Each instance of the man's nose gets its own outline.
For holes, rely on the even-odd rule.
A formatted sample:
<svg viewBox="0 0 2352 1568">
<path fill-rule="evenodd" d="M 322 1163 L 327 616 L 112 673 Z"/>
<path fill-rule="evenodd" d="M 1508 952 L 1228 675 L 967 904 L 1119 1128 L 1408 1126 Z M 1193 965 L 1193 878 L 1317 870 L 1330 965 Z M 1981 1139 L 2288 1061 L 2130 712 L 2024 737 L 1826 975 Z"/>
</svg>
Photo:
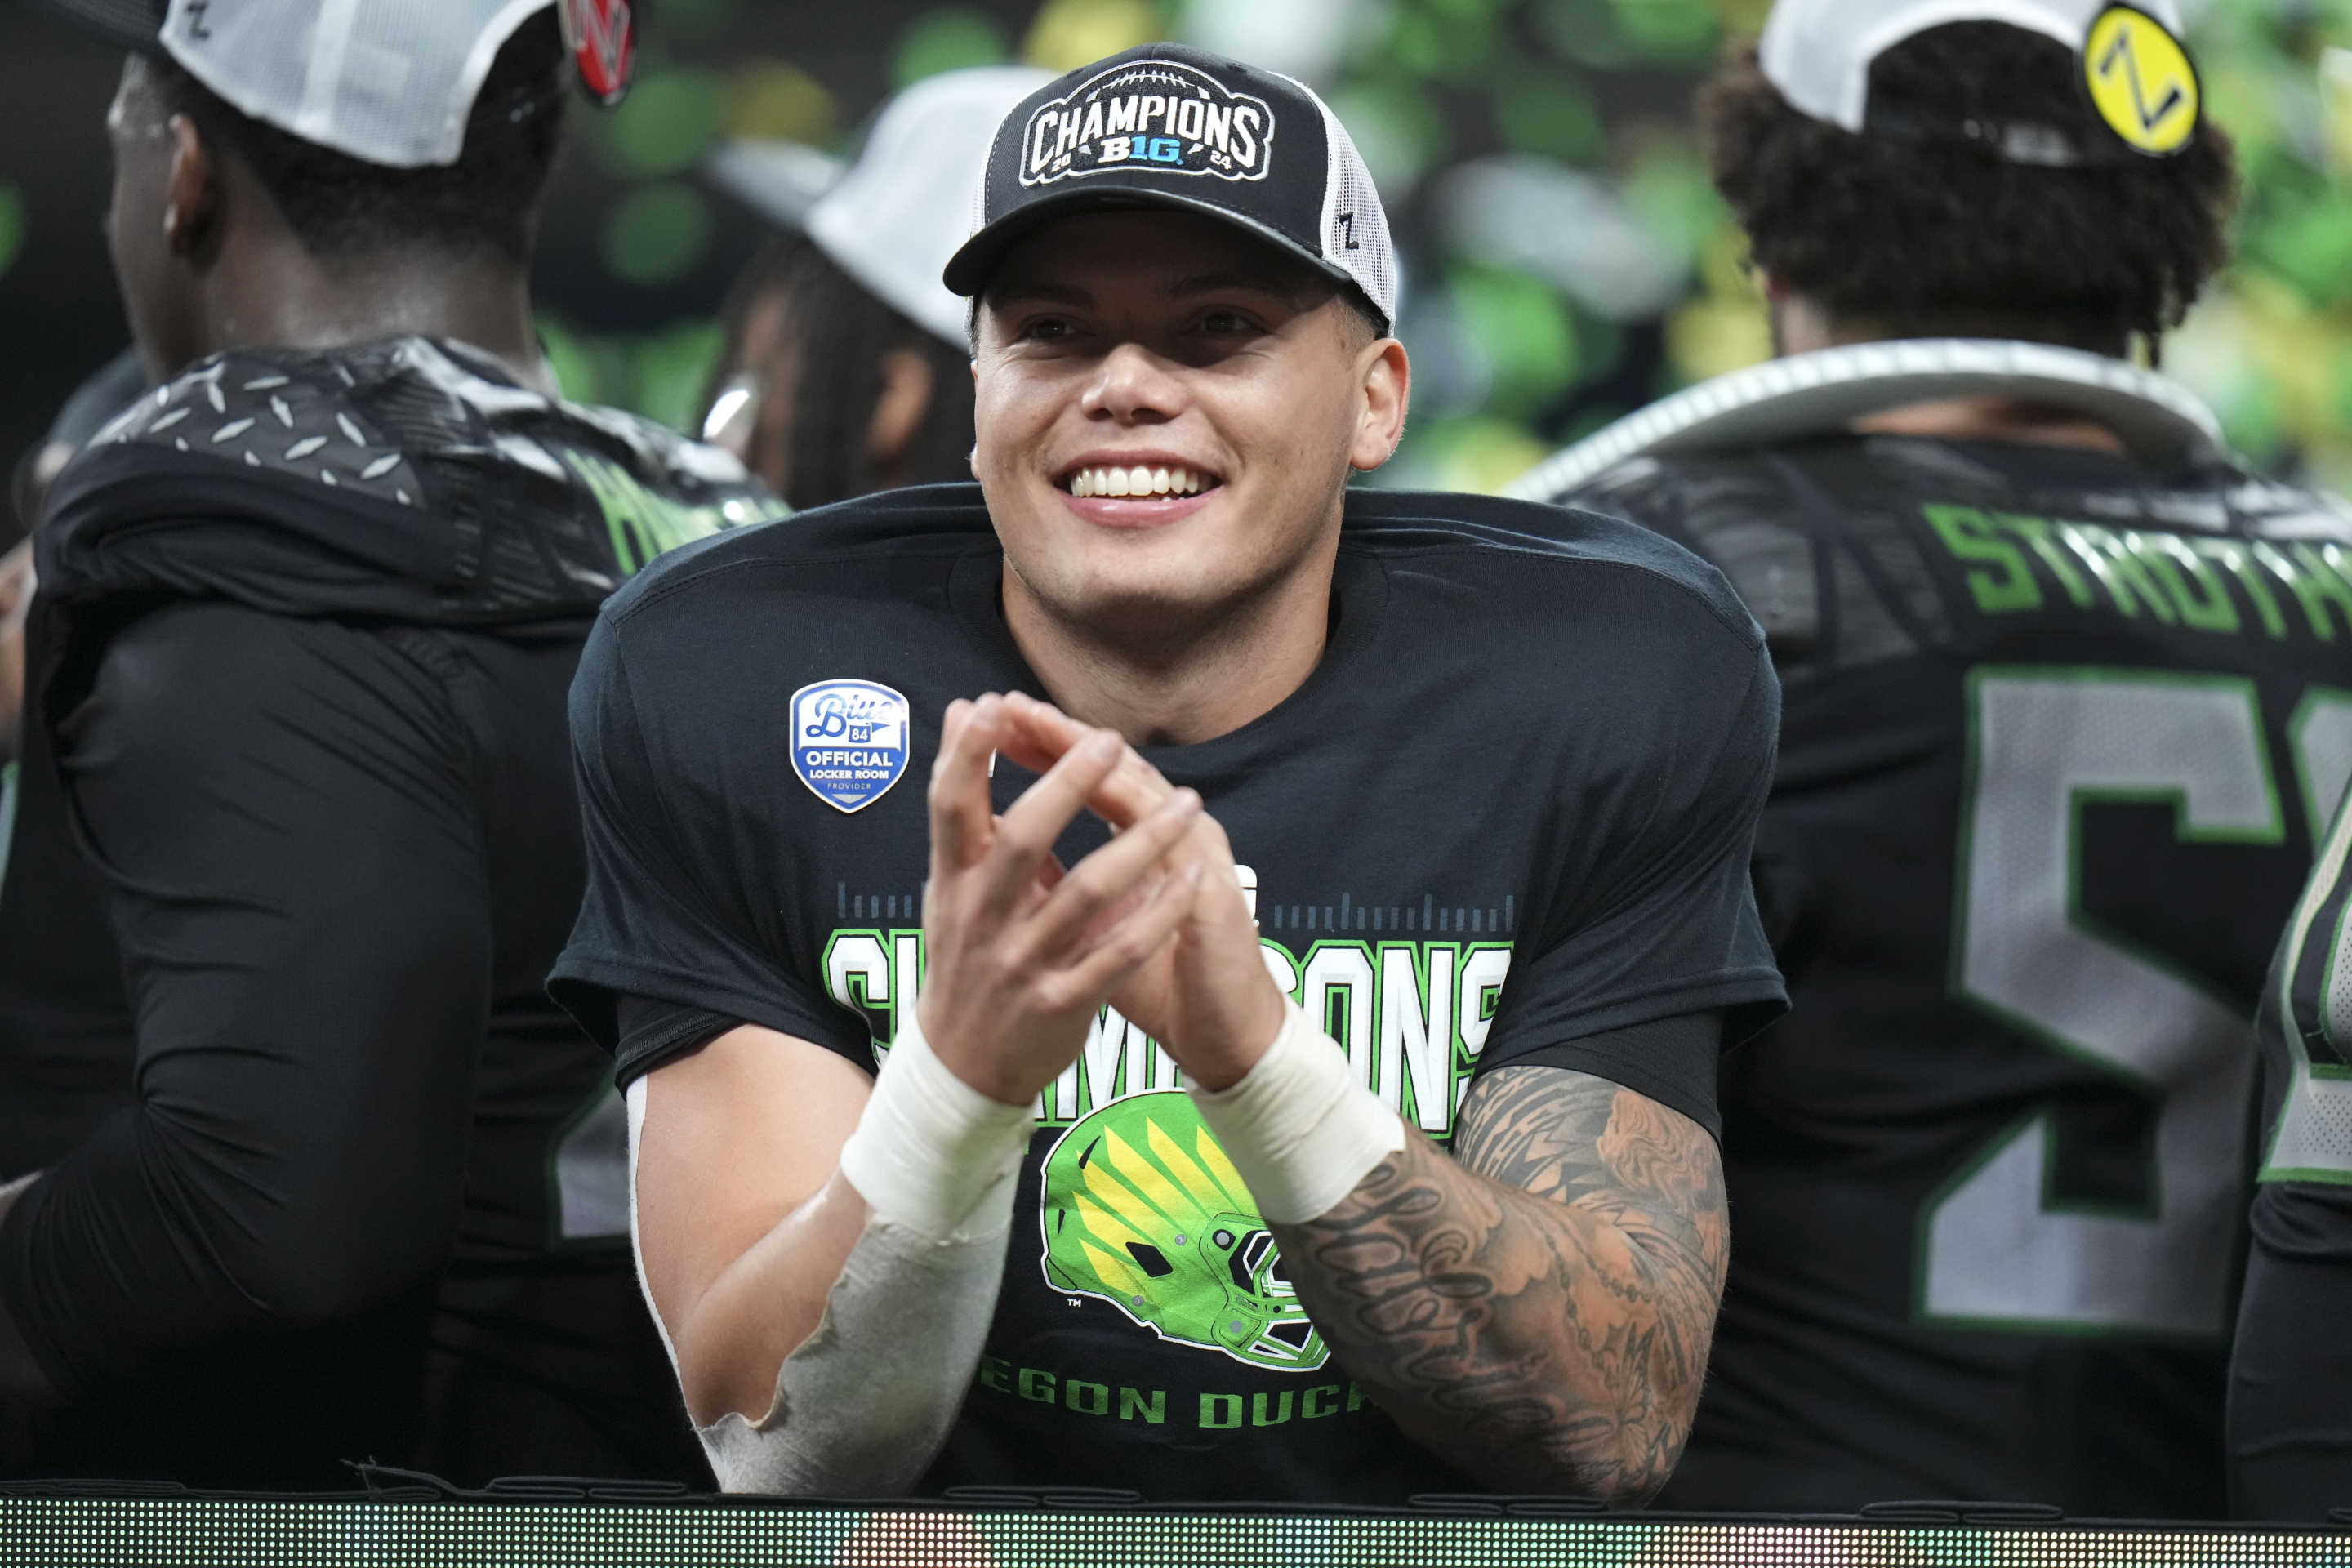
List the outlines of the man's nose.
<svg viewBox="0 0 2352 1568">
<path fill-rule="evenodd" d="M 1184 389 L 1172 366 L 1141 344 L 1125 342 L 1103 356 L 1082 398 L 1082 412 L 1090 418 L 1106 418 L 1120 424 L 1165 422 L 1181 410 Z"/>
</svg>

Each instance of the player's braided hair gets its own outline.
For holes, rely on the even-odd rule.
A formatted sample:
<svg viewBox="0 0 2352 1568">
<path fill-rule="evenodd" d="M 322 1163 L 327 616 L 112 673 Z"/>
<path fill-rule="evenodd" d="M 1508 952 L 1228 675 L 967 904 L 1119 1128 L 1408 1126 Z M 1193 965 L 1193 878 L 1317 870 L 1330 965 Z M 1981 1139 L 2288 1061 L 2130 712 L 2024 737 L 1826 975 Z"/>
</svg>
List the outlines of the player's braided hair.
<svg viewBox="0 0 2352 1568">
<path fill-rule="evenodd" d="M 1968 121 L 2053 127 L 2086 148 L 2121 147 L 2087 102 L 2073 53 L 2053 40 L 2005 25 L 1968 22 L 1926 30 L 1880 56 L 1871 68 L 1870 123 L 1860 135 L 1802 115 L 1762 75 L 1753 47 L 1737 48 L 1699 98 L 1714 181 L 1748 233 L 1755 262 L 1776 279 L 1844 318 L 1916 335 L 2026 335 L 2112 353 L 2175 324 L 2226 258 L 2238 182 L 2230 139 L 2208 121 L 2177 156 L 2112 158 L 2081 167 L 2053 167 L 2006 162 L 1962 136 L 1926 135 L 1885 126 L 1957 126 Z"/>
<path fill-rule="evenodd" d="M 781 307 L 784 328 L 756 366 L 737 363 L 734 351 L 722 357 L 719 376 L 749 369 L 764 379 L 766 398 L 783 398 L 792 415 L 784 500 L 800 510 L 864 493 L 875 487 L 864 458 L 867 430 L 882 389 L 880 362 L 892 350 L 906 349 L 923 355 L 931 372 L 930 401 L 920 426 L 896 466 L 901 483 L 919 484 L 970 479 L 969 454 L 973 443 L 973 388 L 965 353 L 947 344 L 865 289 L 805 237 L 786 235 L 771 241 L 738 284 L 726 313 L 730 344 L 744 342 L 746 317 L 759 307 Z"/>
<path fill-rule="evenodd" d="M 304 140 L 239 112 L 163 54 L 151 57 L 150 66 L 164 114 L 188 114 L 205 139 L 227 148 L 250 166 L 307 250 L 329 261 L 386 249 L 423 249 L 460 256 L 488 248 L 519 264 L 529 262 L 541 200 L 561 138 L 564 94 L 564 56 L 558 23 L 551 8 L 524 21 L 504 43 L 475 99 L 458 163 L 404 170 L 374 164 Z"/>
</svg>

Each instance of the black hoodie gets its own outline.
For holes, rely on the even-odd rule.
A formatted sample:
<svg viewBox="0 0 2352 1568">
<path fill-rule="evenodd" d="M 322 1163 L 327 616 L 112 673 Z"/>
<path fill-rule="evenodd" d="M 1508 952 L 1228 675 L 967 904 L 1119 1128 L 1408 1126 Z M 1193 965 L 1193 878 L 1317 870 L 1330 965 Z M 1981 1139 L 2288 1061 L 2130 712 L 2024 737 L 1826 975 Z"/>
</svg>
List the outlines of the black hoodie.
<svg viewBox="0 0 2352 1568">
<path fill-rule="evenodd" d="M 417 1464 L 470 1482 L 500 1473 L 697 1474 L 673 1380 L 637 1297 L 627 1247 L 624 1131 L 605 1059 L 545 997 L 541 984 L 575 912 L 583 874 L 564 729 L 565 690 L 597 605 L 631 573 L 672 543 L 782 511 L 731 458 L 630 416 L 551 401 L 463 345 L 408 337 L 334 352 L 239 353 L 204 361 L 121 414 L 58 479 L 37 542 L 40 590 L 28 640 L 28 741 L 14 836 L 19 845 L 74 842 L 86 879 L 9 880 L 0 895 L 0 1170 L 48 1169 L 0 1224 L 0 1302 L 66 1403 L 17 1462 L 36 1473 L 148 1475 L 235 1487 L 349 1485 L 348 1458 Z"/>
</svg>

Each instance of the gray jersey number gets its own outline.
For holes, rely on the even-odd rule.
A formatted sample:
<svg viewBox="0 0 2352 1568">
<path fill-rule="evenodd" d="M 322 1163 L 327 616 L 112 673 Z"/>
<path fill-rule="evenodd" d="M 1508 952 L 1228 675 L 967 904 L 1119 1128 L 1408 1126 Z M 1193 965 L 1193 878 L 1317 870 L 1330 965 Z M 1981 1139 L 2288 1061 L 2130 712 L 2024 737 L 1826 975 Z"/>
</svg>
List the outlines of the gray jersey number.
<svg viewBox="0 0 2352 1568">
<path fill-rule="evenodd" d="M 2219 1334 L 2227 1323 L 2230 1265 L 2241 1205 L 2246 1116 L 2253 1073 L 2251 1019 L 2162 960 L 2095 931 L 2079 918 L 2075 836 L 2082 805 L 2097 801 L 2170 802 L 2179 840 L 2280 845 L 2286 830 L 2253 685 L 2242 679 L 2102 669 L 1983 667 L 1970 675 L 1972 748 L 1963 816 L 1955 982 L 1959 994 L 2059 1051 L 2158 1100 L 2152 1198 L 2142 1213 L 2070 1204 L 2052 1194 L 2053 1119 L 2041 1110 L 2006 1130 L 1931 1202 L 1922 1220 L 1919 1307 L 1928 1319 L 1980 1329 Z M 2313 721 L 2294 726 L 2304 787 L 2331 806 L 2352 763 L 2345 711 L 2306 706 Z"/>
</svg>

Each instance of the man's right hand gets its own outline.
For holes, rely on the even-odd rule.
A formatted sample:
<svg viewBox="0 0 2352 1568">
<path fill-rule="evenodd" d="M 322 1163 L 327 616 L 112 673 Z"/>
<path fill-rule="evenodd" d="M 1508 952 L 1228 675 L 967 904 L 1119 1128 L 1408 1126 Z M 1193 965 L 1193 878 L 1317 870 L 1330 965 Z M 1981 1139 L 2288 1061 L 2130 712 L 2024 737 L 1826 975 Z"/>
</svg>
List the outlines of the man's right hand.
<svg viewBox="0 0 2352 1568">
<path fill-rule="evenodd" d="M 919 1005 L 921 1026 L 935 1055 L 971 1088 L 1010 1105 L 1028 1103 L 1080 1053 L 1089 1026 L 1116 989 L 1169 943 L 1189 911 L 1202 872 L 1195 863 L 1171 861 L 1202 812 L 1201 797 L 1190 789 L 1170 791 L 1121 825 L 1119 835 L 1065 873 L 1054 858 L 1053 845 L 1130 753 L 1115 731 L 1095 731 L 1076 741 L 1000 818 L 993 814 L 989 790 L 990 758 L 1016 738 L 1004 699 L 993 694 L 950 704 L 929 792 L 932 852 L 924 903 L 926 979 Z"/>
</svg>

